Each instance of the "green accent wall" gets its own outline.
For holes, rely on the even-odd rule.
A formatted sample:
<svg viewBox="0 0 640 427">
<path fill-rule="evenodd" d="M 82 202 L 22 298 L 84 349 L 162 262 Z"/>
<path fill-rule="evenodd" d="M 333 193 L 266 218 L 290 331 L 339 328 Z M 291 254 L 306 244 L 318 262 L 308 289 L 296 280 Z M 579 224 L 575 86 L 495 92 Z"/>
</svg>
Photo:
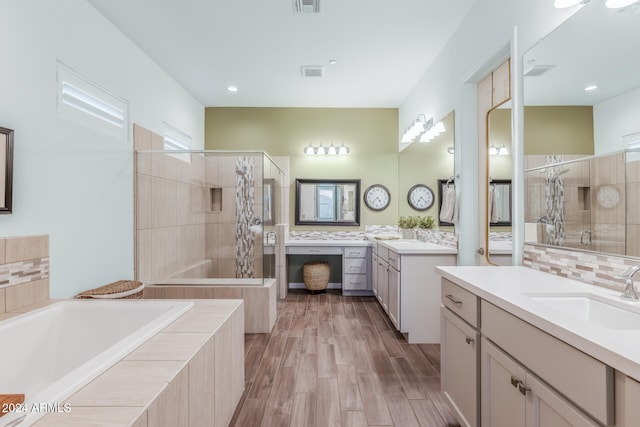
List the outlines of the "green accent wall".
<svg viewBox="0 0 640 427">
<path fill-rule="evenodd" d="M 525 155 L 565 154 L 570 155 L 582 154 L 587 155 L 594 154 L 593 108 L 589 106 L 525 106 L 524 129 Z"/>
<path fill-rule="evenodd" d="M 363 230 L 365 225 L 396 224 L 398 217 L 398 158 L 398 110 L 394 108 L 377 109 L 307 108 L 212 107 L 205 108 L 205 148 L 211 150 L 263 150 L 272 156 L 288 156 L 290 160 L 290 228 L 298 230 L 331 230 L 336 231 Z M 346 227 L 294 226 L 295 178 L 314 179 L 361 179 L 361 199 L 360 227 Z M 362 195 L 367 187 L 373 184 L 383 184 L 391 191 L 391 202 L 388 208 L 380 212 L 370 211 L 362 202 Z M 321 143 L 326 146 L 330 144 L 339 145 L 343 143 L 351 149 L 347 156 L 307 156 L 302 150 L 310 143 L 315 146 Z"/>
</svg>

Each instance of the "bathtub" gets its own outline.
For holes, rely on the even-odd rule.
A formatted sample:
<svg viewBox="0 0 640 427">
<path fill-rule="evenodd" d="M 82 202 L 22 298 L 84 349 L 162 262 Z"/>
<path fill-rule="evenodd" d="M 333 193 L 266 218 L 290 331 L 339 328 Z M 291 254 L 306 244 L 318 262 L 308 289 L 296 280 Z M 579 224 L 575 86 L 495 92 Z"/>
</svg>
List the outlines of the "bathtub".
<svg viewBox="0 0 640 427">
<path fill-rule="evenodd" d="M 193 302 L 129 300 L 95 301 L 82 301 L 75 300 L 59 302 L 0 322 L 0 341 L 2 349 L 0 368 L 0 394 L 25 394 L 25 408 L 61 402 L 106 370 L 179 317 L 193 306 Z M 47 412 L 12 412 L 0 418 L 0 426 L 30 425 Z"/>
<path fill-rule="evenodd" d="M 269 282 L 276 279 L 264 278 L 171 278 L 159 282 L 145 283 L 146 286 L 150 285 L 159 286 L 174 286 L 178 285 L 189 286 L 210 286 L 225 287 L 258 286 L 268 285 Z"/>
<path fill-rule="evenodd" d="M 202 278 L 191 279 L 185 278 L 173 278 L 154 283 L 145 283 L 143 298 L 148 299 L 243 299 L 245 304 L 245 333 L 271 333 L 277 316 L 277 291 L 276 278 L 236 278 L 224 279 Z"/>
</svg>

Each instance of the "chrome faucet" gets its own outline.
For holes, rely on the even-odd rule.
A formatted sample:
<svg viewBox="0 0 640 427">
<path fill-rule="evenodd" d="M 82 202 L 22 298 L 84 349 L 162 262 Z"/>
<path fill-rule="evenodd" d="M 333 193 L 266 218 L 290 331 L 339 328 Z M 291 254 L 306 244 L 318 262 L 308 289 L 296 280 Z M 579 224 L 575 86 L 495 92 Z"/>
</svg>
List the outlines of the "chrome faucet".
<svg viewBox="0 0 640 427">
<path fill-rule="evenodd" d="M 633 281 L 633 277 L 640 269 L 640 265 L 636 265 L 629 268 L 616 277 L 619 278 L 625 279 L 626 283 L 626 288 L 624 292 L 620 296 L 621 299 L 636 301 L 640 300 L 640 296 L 636 292 Z"/>
</svg>

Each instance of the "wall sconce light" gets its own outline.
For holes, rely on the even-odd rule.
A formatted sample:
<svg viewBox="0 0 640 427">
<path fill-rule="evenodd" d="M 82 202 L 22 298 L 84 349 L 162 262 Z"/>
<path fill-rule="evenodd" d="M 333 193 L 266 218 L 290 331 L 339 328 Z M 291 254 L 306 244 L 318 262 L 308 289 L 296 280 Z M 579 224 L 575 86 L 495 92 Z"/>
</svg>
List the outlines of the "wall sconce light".
<svg viewBox="0 0 640 427">
<path fill-rule="evenodd" d="M 315 148 L 310 142 L 309 145 L 304 148 L 304 153 L 308 155 L 345 155 L 350 152 L 350 148 L 342 143 L 338 148 L 332 143 L 327 147 L 321 144 Z"/>
<path fill-rule="evenodd" d="M 509 154 L 508 150 L 505 144 L 503 144 L 499 147 L 496 147 L 496 146 L 492 144 L 489 148 L 489 154 L 492 155 L 496 155 L 500 156 Z"/>
</svg>

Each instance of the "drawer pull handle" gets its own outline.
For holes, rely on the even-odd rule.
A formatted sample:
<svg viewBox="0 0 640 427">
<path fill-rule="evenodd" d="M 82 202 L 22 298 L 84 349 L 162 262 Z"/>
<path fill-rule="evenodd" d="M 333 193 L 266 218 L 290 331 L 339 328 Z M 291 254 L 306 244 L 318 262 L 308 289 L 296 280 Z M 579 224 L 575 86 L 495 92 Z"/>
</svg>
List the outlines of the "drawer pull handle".
<svg viewBox="0 0 640 427">
<path fill-rule="evenodd" d="M 510 381 L 512 386 L 516 389 L 521 382 L 521 381 L 512 376 L 511 377 Z"/>
<path fill-rule="evenodd" d="M 449 294 L 445 296 L 448 299 L 452 302 L 457 305 L 462 305 L 462 301 L 458 300 L 457 300 L 450 294 Z"/>
<path fill-rule="evenodd" d="M 471 344 L 475 342 L 475 340 L 471 338 L 467 337 L 466 336 L 465 340 L 467 344 Z"/>
<path fill-rule="evenodd" d="M 308 253 L 320 253 L 320 250 L 309 250 Z"/>
<path fill-rule="evenodd" d="M 527 387 L 525 387 L 523 383 L 520 381 L 518 385 L 518 390 L 519 390 L 521 394 L 526 395 L 531 389 Z"/>
</svg>

